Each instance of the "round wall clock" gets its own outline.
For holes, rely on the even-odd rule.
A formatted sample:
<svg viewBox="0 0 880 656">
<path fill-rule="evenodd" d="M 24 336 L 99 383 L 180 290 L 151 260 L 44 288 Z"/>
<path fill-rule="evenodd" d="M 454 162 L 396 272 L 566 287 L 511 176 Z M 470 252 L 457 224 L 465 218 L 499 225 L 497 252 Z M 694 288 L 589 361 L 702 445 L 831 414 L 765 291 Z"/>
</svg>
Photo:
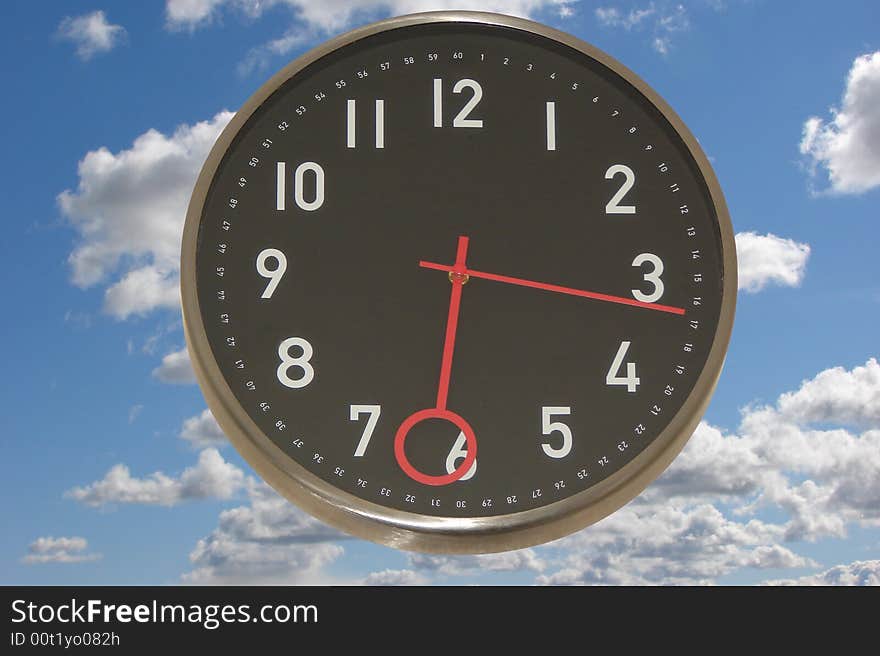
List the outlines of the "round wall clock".
<svg viewBox="0 0 880 656">
<path fill-rule="evenodd" d="M 394 18 L 349 33 L 311 51 L 276 74 L 237 113 L 212 150 L 195 187 L 186 221 L 181 262 L 185 327 L 191 358 L 210 408 L 239 452 L 270 485 L 306 511 L 354 535 L 404 549 L 453 553 L 502 551 L 553 540 L 605 517 L 640 493 L 678 454 L 703 414 L 721 370 L 732 326 L 737 285 L 734 235 L 719 185 L 703 152 L 677 115 L 637 76 L 604 53 L 566 34 L 528 21 L 486 13 L 442 12 Z"/>
</svg>

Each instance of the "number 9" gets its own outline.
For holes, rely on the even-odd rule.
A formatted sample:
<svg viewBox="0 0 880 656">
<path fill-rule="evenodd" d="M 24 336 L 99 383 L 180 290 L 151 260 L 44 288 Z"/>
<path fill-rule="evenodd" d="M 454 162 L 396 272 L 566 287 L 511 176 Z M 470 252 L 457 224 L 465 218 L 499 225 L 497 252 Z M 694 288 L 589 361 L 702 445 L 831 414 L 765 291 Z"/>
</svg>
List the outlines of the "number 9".
<svg viewBox="0 0 880 656">
<path fill-rule="evenodd" d="M 271 248 L 267 248 L 260 252 L 256 261 L 256 269 L 260 276 L 269 279 L 269 283 L 263 292 L 261 298 L 266 299 L 271 298 L 287 269 L 287 259 L 283 252 L 277 249 Z M 277 266 L 271 270 L 266 267 L 267 261 L 273 259 L 277 262 Z"/>
</svg>

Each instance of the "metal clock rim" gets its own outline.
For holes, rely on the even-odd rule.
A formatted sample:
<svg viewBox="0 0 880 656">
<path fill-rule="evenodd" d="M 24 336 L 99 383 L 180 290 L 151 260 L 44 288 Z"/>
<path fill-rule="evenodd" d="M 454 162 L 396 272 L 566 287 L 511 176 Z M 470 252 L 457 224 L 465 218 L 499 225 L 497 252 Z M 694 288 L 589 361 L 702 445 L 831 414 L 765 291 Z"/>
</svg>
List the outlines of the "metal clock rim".
<svg viewBox="0 0 880 656">
<path fill-rule="evenodd" d="M 356 536 L 400 549 L 441 553 L 487 553 L 522 548 L 557 539 L 606 517 L 640 494 L 676 458 L 702 417 L 720 375 L 733 326 L 737 288 L 737 264 L 733 229 L 721 188 L 697 140 L 670 106 L 635 73 L 603 52 L 573 36 L 529 20 L 485 12 L 445 11 L 409 15 L 387 19 L 349 32 L 324 43 L 290 63 L 259 88 L 238 111 L 216 141 L 198 177 L 187 212 L 182 243 L 181 268 L 181 290 L 184 330 L 193 367 L 211 412 L 241 455 L 274 489 L 312 515 Z M 333 487 L 285 455 L 256 425 L 235 398 L 212 355 L 200 311 L 196 286 L 196 247 L 202 212 L 213 177 L 231 143 L 253 113 L 286 81 L 322 57 L 342 47 L 381 32 L 430 23 L 469 23 L 512 28 L 555 40 L 600 62 L 628 82 L 649 100 L 674 128 L 694 159 L 706 183 L 717 214 L 721 236 L 724 273 L 721 312 L 710 352 L 692 392 L 666 428 L 638 455 L 612 475 L 587 490 L 547 506 L 511 514 L 482 518 L 433 517 L 380 506 Z"/>
</svg>

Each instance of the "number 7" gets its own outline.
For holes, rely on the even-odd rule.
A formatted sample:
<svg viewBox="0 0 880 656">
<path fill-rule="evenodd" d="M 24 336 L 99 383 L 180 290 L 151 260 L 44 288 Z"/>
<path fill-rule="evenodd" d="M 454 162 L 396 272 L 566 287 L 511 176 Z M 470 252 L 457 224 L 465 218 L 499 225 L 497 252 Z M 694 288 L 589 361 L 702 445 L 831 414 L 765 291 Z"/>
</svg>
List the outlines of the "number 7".
<svg viewBox="0 0 880 656">
<path fill-rule="evenodd" d="M 377 424 L 381 411 L 381 406 L 377 405 L 350 405 L 350 420 L 355 421 L 359 419 L 360 415 L 366 413 L 370 415 L 367 420 L 365 428 L 354 453 L 355 458 L 363 456 Z"/>
</svg>

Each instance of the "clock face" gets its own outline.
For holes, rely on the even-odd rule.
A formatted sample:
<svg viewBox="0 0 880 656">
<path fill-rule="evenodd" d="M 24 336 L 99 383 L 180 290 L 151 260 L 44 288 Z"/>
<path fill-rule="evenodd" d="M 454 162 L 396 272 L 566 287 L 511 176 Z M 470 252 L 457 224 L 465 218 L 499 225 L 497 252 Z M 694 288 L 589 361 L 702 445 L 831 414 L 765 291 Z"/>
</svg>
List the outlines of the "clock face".
<svg viewBox="0 0 880 656">
<path fill-rule="evenodd" d="M 212 408 L 243 453 L 271 482 L 320 516 L 370 538 L 416 548 L 477 551 L 517 546 L 562 534 L 612 511 L 589 509 L 629 482 L 629 490 L 615 508 L 639 492 L 654 461 L 669 462 L 699 418 L 717 377 L 732 321 L 734 265 L 729 224 L 714 178 L 693 140 L 622 71 L 519 20 L 490 24 L 471 18 L 391 22 L 300 63 L 269 83 L 226 130 L 201 177 L 188 220 L 183 269 L 187 330 L 193 358 Z M 467 535 L 508 529 L 514 537 L 482 543 Z M 516 538 L 517 529 L 544 523 L 560 526 Z"/>
</svg>

